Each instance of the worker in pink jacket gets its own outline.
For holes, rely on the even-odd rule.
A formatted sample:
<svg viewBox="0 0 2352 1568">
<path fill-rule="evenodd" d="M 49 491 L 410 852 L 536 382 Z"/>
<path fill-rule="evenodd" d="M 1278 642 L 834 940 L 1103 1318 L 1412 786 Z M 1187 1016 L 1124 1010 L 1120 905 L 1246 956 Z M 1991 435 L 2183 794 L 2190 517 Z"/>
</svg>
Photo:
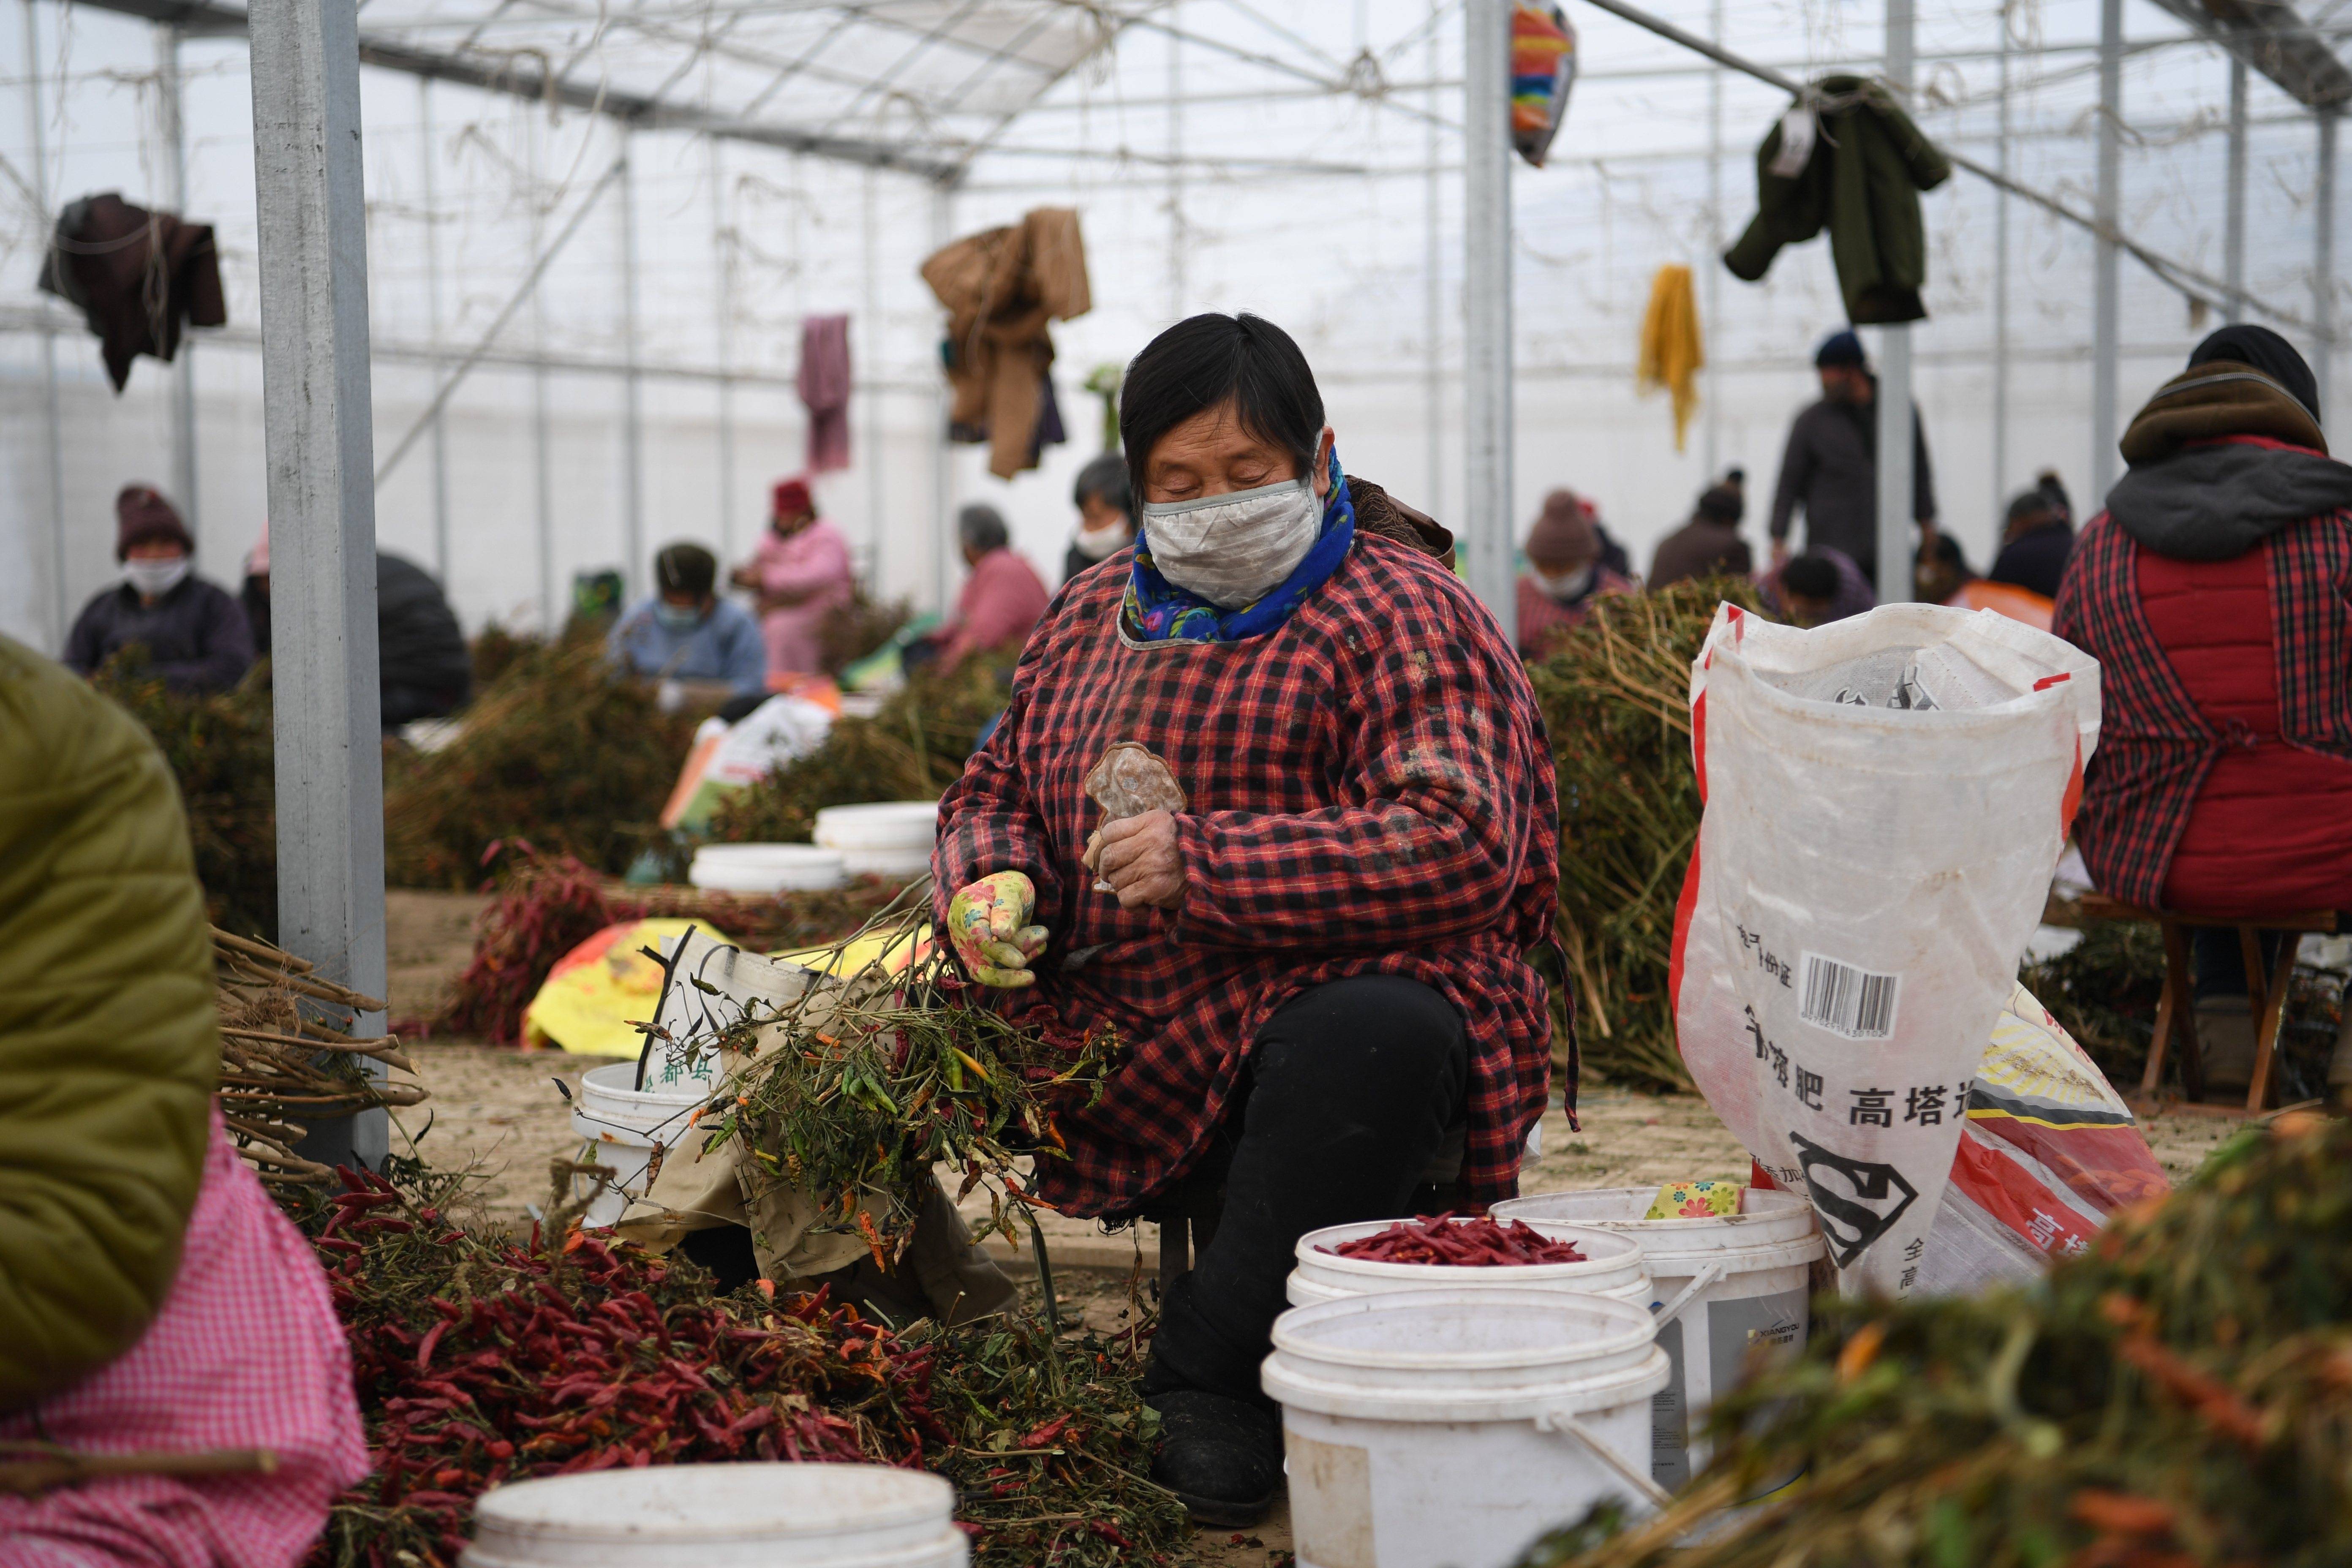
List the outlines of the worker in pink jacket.
<svg viewBox="0 0 2352 1568">
<path fill-rule="evenodd" d="M 983 502 L 964 506 L 957 518 L 961 550 L 970 570 L 952 616 L 933 637 L 939 671 L 950 671 L 971 654 L 1024 644 L 1044 613 L 1051 596 L 1034 568 L 1009 545 L 1009 531 L 1000 512 Z"/>
<path fill-rule="evenodd" d="M 731 574 L 730 583 L 754 594 L 765 647 L 769 675 L 824 673 L 821 630 L 828 611 L 852 601 L 853 579 L 846 541 L 836 527 L 818 516 L 808 482 L 799 477 L 778 481 L 772 491 L 771 525 L 750 562 Z"/>
</svg>

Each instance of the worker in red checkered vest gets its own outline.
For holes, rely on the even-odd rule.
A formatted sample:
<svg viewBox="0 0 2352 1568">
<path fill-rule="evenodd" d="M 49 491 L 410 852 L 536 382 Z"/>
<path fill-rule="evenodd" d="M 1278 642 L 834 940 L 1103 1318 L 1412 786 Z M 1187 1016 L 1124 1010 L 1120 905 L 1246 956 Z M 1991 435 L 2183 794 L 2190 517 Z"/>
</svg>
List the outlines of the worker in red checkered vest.
<svg viewBox="0 0 2352 1568">
<path fill-rule="evenodd" d="M 1169 329 L 1134 358 L 1123 384 L 1119 428 L 1140 521 L 1138 539 L 1065 586 L 1025 644 L 1004 720 L 941 804 L 937 909 L 967 972 L 1010 1015 L 1118 1034 L 1124 1058 L 1098 1104 L 1058 1121 L 1038 1163 L 1037 1189 L 1065 1214 L 1115 1221 L 1183 1215 L 1204 1242 L 1194 1267 L 1169 1286 L 1144 1390 L 1165 1433 L 1153 1473 L 1205 1523 L 1245 1524 L 1261 1516 L 1282 1483 L 1280 1426 L 1257 1379 L 1298 1237 L 1321 1226 L 1499 1200 L 1515 1193 L 1522 1142 L 1545 1107 L 1552 1029 L 1546 986 L 1528 958 L 1551 937 L 1558 857 L 1554 771 L 1541 721 L 1511 638 L 1451 570 L 1447 531 L 1345 471 L 1308 363 L 1286 332 L 1255 316 L 1200 315 Z"/>
</svg>

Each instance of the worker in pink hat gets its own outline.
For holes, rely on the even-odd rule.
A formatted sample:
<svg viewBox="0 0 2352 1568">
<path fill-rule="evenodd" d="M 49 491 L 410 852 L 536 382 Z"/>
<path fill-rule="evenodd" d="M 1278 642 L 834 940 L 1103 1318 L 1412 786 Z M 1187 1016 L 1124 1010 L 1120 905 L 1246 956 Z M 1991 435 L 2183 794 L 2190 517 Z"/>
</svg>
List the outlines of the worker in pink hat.
<svg viewBox="0 0 2352 1568">
<path fill-rule="evenodd" d="M 773 487 L 770 526 L 749 562 L 730 574 L 730 584 L 752 593 L 762 629 L 769 675 L 824 673 L 821 630 L 827 613 L 853 599 L 853 579 L 846 541 L 838 529 L 818 516 L 807 479 L 796 477 L 781 480 Z"/>
</svg>

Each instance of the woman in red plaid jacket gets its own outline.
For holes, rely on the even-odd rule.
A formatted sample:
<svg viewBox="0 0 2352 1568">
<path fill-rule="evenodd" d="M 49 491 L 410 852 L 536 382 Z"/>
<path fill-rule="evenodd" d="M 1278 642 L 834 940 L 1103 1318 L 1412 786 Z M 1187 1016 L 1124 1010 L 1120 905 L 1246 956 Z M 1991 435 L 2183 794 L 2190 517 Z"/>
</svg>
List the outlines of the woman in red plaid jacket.
<svg viewBox="0 0 2352 1568">
<path fill-rule="evenodd" d="M 942 920 L 973 980 L 1003 989 L 1006 1010 L 1072 1029 L 1117 1031 L 1125 1057 L 1098 1104 L 1058 1124 L 1069 1157 L 1039 1162 L 1039 1191 L 1065 1213 L 1115 1219 L 1223 1206 L 1195 1268 L 1167 1292 L 1145 1393 L 1165 1423 L 1156 1473 L 1205 1523 L 1251 1522 L 1280 1485 L 1281 1434 L 1257 1378 L 1298 1237 L 1322 1226 L 1404 1215 L 1433 1169 L 1460 1203 L 1484 1205 L 1514 1193 L 1519 1149 L 1545 1104 L 1551 1036 L 1546 986 L 1527 958 L 1549 939 L 1557 894 L 1557 805 L 1549 749 L 1523 668 L 1501 626 L 1429 549 L 1374 486 L 1349 488 L 1305 356 L 1281 329 L 1253 316 L 1201 315 L 1163 332 L 1128 368 L 1119 417 L 1142 527 L 1137 543 L 1066 585 L 1025 645 L 1004 721 L 943 802 L 935 869 Z M 1157 807 L 1119 817 L 1088 796 L 1089 772 L 1117 742 L 1132 742 L 1165 761 Z"/>
</svg>

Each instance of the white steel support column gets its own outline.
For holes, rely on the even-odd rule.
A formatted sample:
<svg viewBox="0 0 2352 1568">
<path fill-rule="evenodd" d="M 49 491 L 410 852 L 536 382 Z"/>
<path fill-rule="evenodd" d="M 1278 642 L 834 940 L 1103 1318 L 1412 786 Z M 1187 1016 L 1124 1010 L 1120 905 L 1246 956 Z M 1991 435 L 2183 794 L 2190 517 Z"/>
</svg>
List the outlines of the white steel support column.
<svg viewBox="0 0 2352 1568">
<path fill-rule="evenodd" d="M 171 211 L 185 216 L 188 199 L 180 55 L 181 30 L 175 26 L 159 25 L 155 29 L 158 72 L 159 126 L 164 179 L 163 199 Z M 184 331 L 174 357 L 172 406 L 173 422 L 173 498 L 192 531 L 202 538 L 195 426 L 195 344 L 193 336 Z"/>
<path fill-rule="evenodd" d="M 724 561 L 731 565 L 737 555 L 734 523 L 737 507 L 735 385 L 730 376 L 736 252 L 729 225 L 723 164 L 719 137 L 706 139 L 711 196 L 712 246 L 719 270 L 716 291 L 717 365 L 721 377 L 717 384 L 719 526 Z"/>
<path fill-rule="evenodd" d="M 639 270 L 636 199 L 631 132 L 625 126 L 622 130 L 621 204 L 625 373 L 624 509 L 623 512 L 625 596 L 634 599 L 651 581 L 649 562 L 645 558 L 644 517 L 644 443 L 639 322 Z"/>
<path fill-rule="evenodd" d="M 2230 289 L 2222 309 L 2224 321 L 2234 323 L 2244 318 L 2248 66 L 2234 55 L 2230 61 L 2230 76 L 2224 241 L 2224 279 Z"/>
<path fill-rule="evenodd" d="M 867 521 L 855 564 L 870 581 L 878 571 L 886 537 L 884 443 L 882 439 L 882 374 L 879 256 L 878 171 L 870 166 L 862 171 L 862 309 L 852 332 L 853 386 L 864 387 L 862 445 L 866 458 Z"/>
<path fill-rule="evenodd" d="M 1706 482 L 1712 486 L 1722 474 L 1722 415 L 1718 361 L 1722 358 L 1721 278 L 1725 269 L 1720 257 L 1726 246 L 1723 181 L 1725 76 L 1720 65 L 1712 65 L 1708 72 L 1707 250 L 1702 260 L 1701 311 L 1706 359 L 1702 367 L 1703 446 Z M 1724 0 L 1712 0 L 1709 16 L 1710 38 L 1720 47 L 1724 31 Z"/>
<path fill-rule="evenodd" d="M 1442 29 L 1435 23 L 1445 0 L 1431 0 L 1431 17 L 1424 47 L 1424 78 L 1430 84 L 1426 96 L 1424 202 L 1424 353 L 1423 380 L 1426 479 L 1421 505 L 1434 517 L 1447 515 L 1443 488 L 1444 431 L 1444 326 L 1442 250 L 1443 222 L 1442 102 L 1440 96 Z"/>
<path fill-rule="evenodd" d="M 1182 62 L 1182 44 L 1175 30 L 1181 27 L 1181 5 L 1171 0 L 1168 7 L 1169 31 L 1164 35 L 1167 47 L 1168 149 L 1167 194 L 1169 229 L 1168 325 L 1183 319 L 1188 288 L 1186 261 L 1188 243 L 1184 216 L 1183 142 L 1184 121 Z"/>
<path fill-rule="evenodd" d="M 1992 366 L 1991 493 L 1998 506 L 2010 482 L 2009 437 L 2011 268 L 2011 205 L 2007 190 L 1997 187 L 1993 194 L 1995 212 Z M 1998 170 L 2004 179 L 2011 177 L 2012 110 L 2011 98 L 2012 41 L 2009 13 L 2005 6 L 2000 16 Z"/>
<path fill-rule="evenodd" d="M 2318 390 L 2323 423 L 2332 410 L 2332 360 L 2336 324 L 2334 248 L 2335 243 L 2337 134 L 2340 120 L 2336 113 L 2324 109 L 2317 115 L 2317 165 L 2315 198 L 2315 251 L 2312 284 L 2315 341 L 2312 364 Z"/>
<path fill-rule="evenodd" d="M 1911 326 L 1906 322 L 1882 327 L 1878 388 L 1876 395 L 1876 596 L 1881 605 L 1908 601 L 1916 596 L 1911 570 L 1915 517 Z M 1900 100 L 1907 103 L 1913 73 L 1913 0 L 1886 0 L 1884 73 Z"/>
<path fill-rule="evenodd" d="M 41 332 L 49 535 L 47 542 L 50 644 L 61 653 L 73 619 L 68 584 L 62 421 L 55 331 L 45 327 Z M 34 0 L 22 0 L 22 23 L 33 186 L 46 247 L 56 219 L 49 193 L 43 63 Z M 60 26 L 66 25 L 67 12 L 59 12 Z"/>
<path fill-rule="evenodd" d="M 437 348 L 443 338 L 443 308 L 436 195 L 437 146 L 434 130 L 431 79 L 417 79 L 425 235 L 424 263 L 426 281 L 429 341 Z M 435 568 L 446 588 L 452 569 L 446 409 L 435 409 L 429 428 Z M 430 367 L 435 384 L 440 384 L 445 367 L 436 356 Z"/>
<path fill-rule="evenodd" d="M 534 356 L 532 370 L 532 438 L 536 545 L 542 634 L 551 638 L 560 635 L 569 617 L 569 606 L 559 592 L 553 552 L 549 374 L 543 357 L 548 344 L 542 279 L 532 283 L 530 299 Z M 537 108 L 526 105 L 527 175 L 530 213 L 531 252 L 534 257 L 544 255 L 545 195 L 541 177 L 541 125 Z"/>
<path fill-rule="evenodd" d="M 268 513 L 271 519 L 279 943 L 331 978 L 378 997 L 385 987 L 383 810 L 366 250 L 356 7 L 352 0 L 254 0 L 249 14 Z M 388 1150 L 388 1119 L 380 1110 L 315 1126 L 300 1148 L 308 1159 L 380 1165 Z M 362 1035 L 380 1027 L 381 1016 L 358 1021 Z"/>
<path fill-rule="evenodd" d="M 2120 249 L 2116 238 L 2119 223 L 2122 0 L 2101 0 L 2095 218 L 2099 229 L 2095 243 L 2091 485 L 2090 507 L 2095 511 L 2117 477 L 2117 439 Z"/>
<path fill-rule="evenodd" d="M 1512 222 L 1510 188 L 1509 68 L 1511 0 L 1465 0 L 1465 507 L 1462 532 L 1467 583 L 1509 634 L 1516 635 L 1513 488 Z"/>
<path fill-rule="evenodd" d="M 956 551 L 954 514 L 956 505 L 952 453 L 948 435 L 950 404 L 949 391 L 943 376 L 935 378 L 931 426 L 934 519 L 932 593 L 936 606 L 943 615 L 950 603 L 952 564 Z M 954 194 L 952 186 L 941 181 L 931 186 L 929 215 L 930 252 L 935 254 L 953 239 Z M 880 584 L 878 562 L 874 569 L 877 597 L 886 596 Z"/>
</svg>

